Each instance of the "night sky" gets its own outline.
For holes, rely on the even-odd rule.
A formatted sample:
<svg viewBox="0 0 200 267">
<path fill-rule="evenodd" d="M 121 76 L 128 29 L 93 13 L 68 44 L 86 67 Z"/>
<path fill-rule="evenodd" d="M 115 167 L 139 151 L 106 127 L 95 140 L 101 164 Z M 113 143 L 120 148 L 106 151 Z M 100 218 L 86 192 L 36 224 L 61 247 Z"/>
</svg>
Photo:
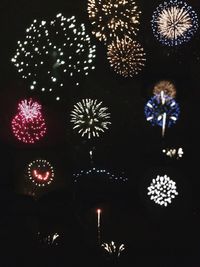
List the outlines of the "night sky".
<svg viewBox="0 0 200 267">
<path fill-rule="evenodd" d="M 194 267 L 200 266 L 200 206 L 199 143 L 200 129 L 199 125 L 200 73 L 200 33 L 199 29 L 190 42 L 176 48 L 162 46 L 153 36 L 150 22 L 152 13 L 162 0 L 136 0 L 142 13 L 139 33 L 137 37 L 142 44 L 148 57 L 145 68 L 137 77 L 125 79 L 116 74 L 110 67 L 106 57 L 106 47 L 91 35 L 91 26 L 87 16 L 87 0 L 28 1 L 20 0 L 2 0 L 0 6 L 0 32 L 1 36 L 0 51 L 0 91 L 1 103 L 0 108 L 1 198 L 1 242 L 4 249 L 0 258 L 0 267 L 15 266 L 114 266 Z M 30 92 L 25 81 L 21 79 L 11 61 L 16 49 L 17 41 L 23 39 L 26 29 L 32 22 L 34 18 L 50 20 L 59 12 L 68 17 L 75 15 L 80 22 L 84 22 L 93 42 L 97 47 L 95 63 L 96 69 L 88 75 L 79 88 L 70 85 L 66 88 L 61 102 L 56 102 L 52 96 Z M 74 104 L 83 98 L 97 98 L 110 108 L 112 124 L 109 130 L 97 140 L 88 143 L 86 139 L 82 139 L 71 129 L 70 114 Z M 166 130 L 166 135 L 162 139 L 160 127 L 153 127 L 145 120 L 144 106 L 151 96 L 154 84 L 163 79 L 168 79 L 175 84 L 177 91 L 176 99 L 181 109 L 180 117 L 176 125 Z M 47 124 L 47 135 L 33 146 L 18 142 L 11 130 L 11 121 L 17 110 L 18 101 L 32 96 L 42 104 Z M 147 187 L 158 174 L 162 175 L 166 174 L 176 181 L 179 194 L 170 206 L 165 208 L 155 204 L 147 198 Z M 37 158 L 44 158 L 50 161 L 55 169 L 55 180 L 49 187 L 39 190 L 25 177 L 25 170 L 28 163 Z M 118 262 L 109 261 L 97 245 L 97 208 L 102 208 L 102 242 L 114 241 L 125 244 L 126 248 Z M 93 181 L 84 177 L 79 185 L 75 187 L 73 181 L 73 173 L 94 167 L 109 170 L 117 175 L 121 174 L 129 179 L 127 183 L 114 182 L 109 184 L 104 177 L 94 177 Z M 60 234 L 59 243 L 56 247 L 38 245 L 37 236 L 39 231 L 43 236 L 56 232 Z M 178 160 L 168 158 L 161 152 L 164 147 L 181 147 L 185 150 L 183 158 Z M 200 4 L 198 0 L 188 0 L 187 3 L 191 4 L 200 18 Z M 93 162 L 90 161 L 88 151 L 91 147 L 95 148 Z"/>
</svg>

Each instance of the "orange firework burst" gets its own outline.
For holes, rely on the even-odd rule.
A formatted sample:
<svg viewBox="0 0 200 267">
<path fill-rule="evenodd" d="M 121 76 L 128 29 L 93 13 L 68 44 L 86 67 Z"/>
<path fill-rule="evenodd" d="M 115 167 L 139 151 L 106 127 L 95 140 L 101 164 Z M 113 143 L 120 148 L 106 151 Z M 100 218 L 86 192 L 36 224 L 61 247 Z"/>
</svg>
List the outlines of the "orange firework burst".
<svg viewBox="0 0 200 267">
<path fill-rule="evenodd" d="M 162 80 L 155 84 L 153 91 L 154 95 L 158 95 L 159 94 L 163 91 L 165 95 L 166 95 L 170 97 L 175 98 L 176 96 L 176 90 L 175 85 L 171 82 L 166 80 Z"/>
</svg>

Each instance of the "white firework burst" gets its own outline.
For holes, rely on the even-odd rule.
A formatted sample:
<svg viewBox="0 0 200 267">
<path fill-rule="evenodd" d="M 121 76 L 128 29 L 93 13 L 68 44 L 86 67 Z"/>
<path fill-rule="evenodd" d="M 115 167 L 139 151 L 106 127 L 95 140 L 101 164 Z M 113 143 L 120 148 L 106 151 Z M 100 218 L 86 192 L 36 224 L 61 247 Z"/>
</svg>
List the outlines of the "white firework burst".
<svg viewBox="0 0 200 267">
<path fill-rule="evenodd" d="M 98 102 L 97 100 L 88 99 L 84 99 L 81 101 L 74 105 L 74 109 L 71 113 L 71 121 L 74 125 L 73 129 L 76 129 L 78 132 L 82 137 L 86 136 L 88 139 L 96 137 L 99 137 L 101 133 L 102 133 L 106 130 L 108 130 L 108 126 L 111 124 L 110 119 L 110 113 L 107 112 L 108 108 L 106 107 L 102 107 L 102 102 Z"/>
<path fill-rule="evenodd" d="M 55 94 L 56 100 L 60 100 L 60 93 L 63 92 L 65 86 L 69 84 L 69 82 L 78 86 L 83 77 L 88 75 L 91 70 L 95 69 L 93 62 L 95 57 L 96 47 L 92 44 L 89 36 L 86 32 L 85 25 L 77 23 L 75 16 L 68 18 L 59 13 L 54 20 L 48 21 L 40 21 L 35 19 L 29 28 L 26 29 L 25 39 L 22 41 L 18 41 L 16 52 L 11 60 L 21 76 L 21 77 L 27 81 L 30 90 L 37 90 L 46 93 Z"/>
<path fill-rule="evenodd" d="M 109 243 L 104 243 L 101 245 L 106 252 L 110 254 L 109 255 L 113 256 L 120 257 L 121 253 L 121 252 L 125 250 L 125 245 L 123 244 L 116 244 L 114 243 L 116 242 L 112 241 Z"/>
<path fill-rule="evenodd" d="M 160 176 L 158 174 L 157 178 L 152 180 L 151 184 L 148 188 L 148 195 L 149 195 L 151 200 L 152 200 L 157 204 L 167 207 L 172 201 L 178 194 L 177 190 L 176 183 L 167 176 L 168 175 Z"/>
</svg>

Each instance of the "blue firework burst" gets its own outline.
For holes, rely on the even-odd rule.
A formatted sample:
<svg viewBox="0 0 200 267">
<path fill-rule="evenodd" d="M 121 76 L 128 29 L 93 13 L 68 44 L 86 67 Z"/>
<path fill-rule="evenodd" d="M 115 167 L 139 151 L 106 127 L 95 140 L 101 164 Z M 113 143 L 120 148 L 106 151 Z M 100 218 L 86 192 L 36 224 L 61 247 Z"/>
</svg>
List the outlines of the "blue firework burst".
<svg viewBox="0 0 200 267">
<path fill-rule="evenodd" d="M 155 96 L 154 96 L 149 100 L 145 106 L 144 110 L 145 116 L 147 121 L 151 122 L 152 126 L 159 125 L 157 126 L 163 127 L 163 115 L 166 114 L 165 122 L 166 126 L 166 127 L 170 127 L 176 123 L 179 117 L 180 113 L 180 108 L 178 103 L 172 98 L 165 95 L 164 97 L 165 101 L 163 102 L 161 97 L 159 96 L 161 95 L 157 95 Z"/>
<path fill-rule="evenodd" d="M 193 37 L 196 32 L 198 28 L 198 18 L 196 13 L 193 8 L 183 1 L 175 0 L 170 0 L 172 1 L 165 2 L 157 7 L 153 14 L 151 23 L 152 23 L 153 34 L 162 44 L 170 46 L 176 46 L 189 41 Z"/>
</svg>

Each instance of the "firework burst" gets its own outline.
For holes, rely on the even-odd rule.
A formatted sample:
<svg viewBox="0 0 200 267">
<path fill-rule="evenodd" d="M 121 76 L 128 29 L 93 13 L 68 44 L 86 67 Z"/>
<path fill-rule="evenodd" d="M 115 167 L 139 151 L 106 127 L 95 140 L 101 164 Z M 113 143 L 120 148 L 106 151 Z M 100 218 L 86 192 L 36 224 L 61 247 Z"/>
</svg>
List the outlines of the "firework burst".
<svg viewBox="0 0 200 267">
<path fill-rule="evenodd" d="M 33 102 L 32 98 L 28 100 L 25 99 L 18 104 L 18 112 L 12 120 L 11 125 L 12 123 L 12 129 L 13 133 L 18 140 L 23 142 L 26 143 L 32 144 L 40 140 L 46 133 L 46 124 L 41 112 L 41 105 L 37 102 Z"/>
<path fill-rule="evenodd" d="M 101 41 L 107 42 L 108 40 L 126 35 L 132 36 L 136 34 L 138 30 L 140 13 L 141 13 L 133 0 L 88 0 L 88 10 L 89 18 L 93 27 L 93 34 Z"/>
<path fill-rule="evenodd" d="M 167 207 L 172 201 L 178 194 L 176 186 L 176 183 L 170 179 L 167 175 L 161 176 L 158 175 L 157 178 L 152 180 L 151 184 L 148 188 L 148 195 L 149 195 L 151 200 L 152 200 L 157 204 Z"/>
<path fill-rule="evenodd" d="M 176 89 L 173 83 L 169 81 L 165 80 L 162 80 L 155 84 L 153 91 L 154 95 L 158 95 L 162 93 L 160 92 L 164 92 L 164 94 L 172 98 L 175 98 L 176 96 Z"/>
<path fill-rule="evenodd" d="M 142 48 L 140 44 L 130 38 L 126 36 L 126 37 L 122 39 L 118 39 L 118 38 L 109 45 L 108 46 L 107 56 L 111 67 L 113 68 L 115 72 L 124 77 L 132 77 L 140 72 L 144 66 L 146 61 L 144 49 Z"/>
<path fill-rule="evenodd" d="M 150 99 L 145 106 L 144 113 L 145 111 L 146 120 L 150 122 L 153 126 L 157 125 L 161 127 L 162 127 L 162 134 L 164 137 L 166 127 L 170 127 L 176 123 L 179 117 L 180 111 L 179 104 L 172 98 L 164 94 L 164 92 L 161 92 L 161 94 L 155 96 Z"/>
<path fill-rule="evenodd" d="M 124 252 L 125 248 L 125 245 L 123 244 L 117 244 L 113 241 L 109 242 L 111 243 L 104 243 L 101 245 L 104 250 L 111 256 L 120 257 L 120 256 L 123 250 Z"/>
<path fill-rule="evenodd" d="M 189 6 L 185 2 L 177 0 L 169 1 L 159 5 L 155 11 L 154 10 L 152 21 L 152 25 L 153 33 L 158 40 L 165 45 L 172 46 L 179 45 L 190 40 L 196 32 L 198 28 L 198 20 L 196 12 Z"/>
<path fill-rule="evenodd" d="M 89 74 L 90 70 L 95 68 L 93 64 L 95 56 L 95 46 L 91 44 L 90 37 L 86 32 L 84 24 L 78 24 L 75 17 L 65 18 L 62 14 L 58 14 L 54 20 L 50 21 L 40 21 L 34 20 L 30 27 L 26 31 L 26 35 L 24 41 L 18 41 L 18 46 L 15 54 L 11 61 L 12 61 L 22 78 L 26 79 L 31 90 L 39 90 L 45 93 L 55 94 L 56 100 L 60 100 L 60 92 L 65 89 L 63 88 L 70 83 L 74 83 L 78 86 L 80 81 L 84 76 Z"/>
<path fill-rule="evenodd" d="M 38 159 L 40 160 L 35 160 L 28 164 L 27 172 L 28 176 L 28 177 L 36 186 L 43 187 L 50 184 L 53 181 L 54 177 L 54 171 L 52 166 L 48 161 L 43 159 Z"/>
<path fill-rule="evenodd" d="M 74 105 L 74 109 L 71 113 L 71 122 L 74 124 L 73 129 L 77 130 L 79 134 L 83 137 L 85 136 L 89 139 L 97 137 L 99 137 L 101 133 L 105 132 L 105 130 L 108 130 L 108 126 L 111 124 L 110 119 L 110 113 L 107 112 L 108 108 L 106 107 L 102 107 L 102 102 L 98 102 L 97 100 L 88 99 L 84 99 L 81 101 Z"/>
</svg>

